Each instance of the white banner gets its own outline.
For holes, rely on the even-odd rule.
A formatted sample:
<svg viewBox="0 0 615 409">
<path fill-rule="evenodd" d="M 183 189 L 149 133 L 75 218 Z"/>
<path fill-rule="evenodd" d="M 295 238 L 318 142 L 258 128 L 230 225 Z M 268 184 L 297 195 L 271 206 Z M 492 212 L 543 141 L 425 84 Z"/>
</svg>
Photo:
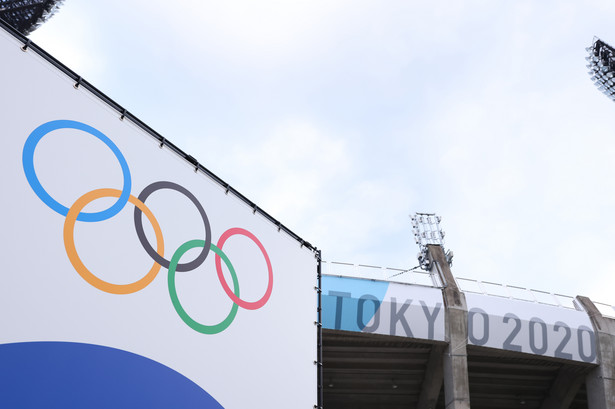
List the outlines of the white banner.
<svg viewBox="0 0 615 409">
<path fill-rule="evenodd" d="M 441 289 L 388 282 L 345 277 L 323 276 L 323 328 L 381 334 L 441 341 L 445 340 L 445 314 Z"/>
<path fill-rule="evenodd" d="M 0 65 L 2 129 L 2 226 L 0 238 L 5 258 L 0 289 L 0 407 L 106 407 L 299 408 L 311 408 L 316 402 L 316 273 L 317 264 L 314 254 L 296 241 L 188 163 L 106 105 L 30 50 L 23 52 L 19 41 L 0 29 Z"/>
<path fill-rule="evenodd" d="M 559 307 L 524 301 L 508 299 L 485 295 L 465 293 L 468 310 L 468 344 L 482 346 L 592 363 L 596 363 L 596 353 L 595 336 L 590 319 L 585 312 Z"/>
</svg>

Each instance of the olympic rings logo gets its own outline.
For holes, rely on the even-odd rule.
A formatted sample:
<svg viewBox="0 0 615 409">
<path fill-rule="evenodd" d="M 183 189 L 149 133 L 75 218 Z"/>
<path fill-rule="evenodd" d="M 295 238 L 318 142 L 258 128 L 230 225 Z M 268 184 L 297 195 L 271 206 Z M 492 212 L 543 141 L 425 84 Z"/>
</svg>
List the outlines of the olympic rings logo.
<svg viewBox="0 0 615 409">
<path fill-rule="evenodd" d="M 57 213 L 65 217 L 63 236 L 67 256 L 77 273 L 89 284 L 102 291 L 113 294 L 130 294 L 141 290 L 152 282 L 162 267 L 168 269 L 168 286 L 170 298 L 177 313 L 184 322 L 195 331 L 206 334 L 216 334 L 225 330 L 234 320 L 239 307 L 249 310 L 255 310 L 264 306 L 271 296 L 273 285 L 273 270 L 267 251 L 257 237 L 248 230 L 237 227 L 226 230 L 219 238 L 217 244 L 212 243 L 210 223 L 206 213 L 196 197 L 185 187 L 169 181 L 158 181 L 149 185 L 136 197 L 131 194 L 132 183 L 130 171 L 127 162 L 119 149 L 108 137 L 98 130 L 81 122 L 69 120 L 54 120 L 41 125 L 34 130 L 26 140 L 22 154 L 22 162 L 26 178 L 31 187 L 40 200 Z M 41 184 L 34 169 L 34 152 L 39 141 L 50 132 L 62 129 L 75 129 L 88 133 L 103 142 L 112 152 L 120 164 L 123 176 L 123 190 L 107 188 L 93 190 L 81 196 L 69 208 L 61 204 L 48 194 Z M 141 279 L 129 284 L 114 284 L 100 279 L 85 266 L 77 252 L 74 240 L 74 228 L 77 221 L 86 222 L 98 222 L 106 220 L 118 214 L 128 202 L 134 205 L 134 223 L 138 239 L 154 262 L 150 270 Z M 180 303 L 175 284 L 176 273 L 194 270 L 202 264 L 208 256 L 210 251 L 214 253 L 217 276 L 226 294 L 234 303 L 228 316 L 216 325 L 204 325 L 192 319 Z M 154 215 L 144 203 L 152 193 L 163 189 L 174 190 L 186 196 L 196 207 L 201 217 L 205 230 L 205 239 L 191 239 L 178 247 L 170 260 L 164 258 L 164 243 L 162 231 Z M 259 248 L 265 260 L 268 271 L 268 284 L 264 295 L 256 301 L 251 302 L 241 299 L 238 279 L 232 263 L 222 249 L 227 240 L 234 235 L 242 235 L 252 240 Z M 84 207 L 94 200 L 105 197 L 118 198 L 108 209 L 93 213 L 82 212 Z M 150 243 L 144 232 L 142 217 L 144 213 L 153 228 L 156 240 L 156 250 Z M 180 263 L 182 256 L 192 248 L 202 248 L 199 254 L 193 261 Z M 224 277 L 222 265 L 222 260 L 229 271 L 233 282 L 232 290 Z"/>
</svg>

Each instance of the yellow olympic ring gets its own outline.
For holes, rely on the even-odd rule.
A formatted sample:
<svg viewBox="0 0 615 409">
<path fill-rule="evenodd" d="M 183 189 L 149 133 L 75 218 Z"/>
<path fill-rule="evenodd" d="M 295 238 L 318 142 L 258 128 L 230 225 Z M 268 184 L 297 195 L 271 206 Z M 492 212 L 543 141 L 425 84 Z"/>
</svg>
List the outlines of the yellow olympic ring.
<svg viewBox="0 0 615 409">
<path fill-rule="evenodd" d="M 66 216 L 63 235 L 66 251 L 70 261 L 75 269 L 83 279 L 96 288 L 105 292 L 115 294 L 128 294 L 136 292 L 146 287 L 155 278 L 161 267 L 158 263 L 154 262 L 154 264 L 147 274 L 136 282 L 125 284 L 115 284 L 107 282 L 99 278 L 89 271 L 80 258 L 76 250 L 74 239 L 74 228 L 77 217 L 85 206 L 94 200 L 104 197 L 114 197 L 119 198 L 122 193 L 120 190 L 107 188 L 108 189 L 97 189 L 87 193 L 80 197 L 70 208 Z M 164 250 L 163 238 L 161 229 L 154 215 L 146 205 L 134 196 L 130 195 L 128 200 L 143 212 L 149 220 L 154 230 L 157 243 L 157 253 L 163 256 Z"/>
</svg>

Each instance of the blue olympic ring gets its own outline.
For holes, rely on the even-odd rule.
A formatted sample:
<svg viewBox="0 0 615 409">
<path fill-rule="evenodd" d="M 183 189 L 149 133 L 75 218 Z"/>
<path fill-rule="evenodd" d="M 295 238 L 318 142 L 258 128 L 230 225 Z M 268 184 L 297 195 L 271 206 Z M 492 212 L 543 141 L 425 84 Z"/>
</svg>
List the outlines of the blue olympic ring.
<svg viewBox="0 0 615 409">
<path fill-rule="evenodd" d="M 88 133 L 97 138 L 108 146 L 117 158 L 121 166 L 124 180 L 123 188 L 120 196 L 116 202 L 109 208 L 100 212 L 92 213 L 82 212 L 77 216 L 77 220 L 87 222 L 96 222 L 106 220 L 118 214 L 128 202 L 131 190 L 131 177 L 127 162 L 117 146 L 105 135 L 98 130 L 81 122 L 69 120 L 54 120 L 41 125 L 34 130 L 29 136 L 25 143 L 22 156 L 23 166 L 26 178 L 36 195 L 49 207 L 56 212 L 64 216 L 68 213 L 69 209 L 58 202 L 50 196 L 41 184 L 35 172 L 33 160 L 35 148 L 40 140 L 51 131 L 67 128 L 81 130 Z"/>
</svg>

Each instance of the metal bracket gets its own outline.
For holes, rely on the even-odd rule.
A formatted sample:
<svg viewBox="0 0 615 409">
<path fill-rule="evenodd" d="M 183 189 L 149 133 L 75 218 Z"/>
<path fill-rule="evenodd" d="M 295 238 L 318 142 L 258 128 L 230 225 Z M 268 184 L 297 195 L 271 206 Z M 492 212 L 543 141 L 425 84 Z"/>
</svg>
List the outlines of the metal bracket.
<svg viewBox="0 0 615 409">
<path fill-rule="evenodd" d="M 198 161 L 194 157 L 190 155 L 186 155 L 185 158 L 186 160 L 195 166 L 195 170 L 194 168 L 195 173 L 198 172 L 199 166 L 199 165 Z"/>
<path fill-rule="evenodd" d="M 21 48 L 22 51 L 26 52 L 30 45 L 32 41 L 30 40 L 32 39 L 28 39 L 26 42 Z"/>
</svg>

